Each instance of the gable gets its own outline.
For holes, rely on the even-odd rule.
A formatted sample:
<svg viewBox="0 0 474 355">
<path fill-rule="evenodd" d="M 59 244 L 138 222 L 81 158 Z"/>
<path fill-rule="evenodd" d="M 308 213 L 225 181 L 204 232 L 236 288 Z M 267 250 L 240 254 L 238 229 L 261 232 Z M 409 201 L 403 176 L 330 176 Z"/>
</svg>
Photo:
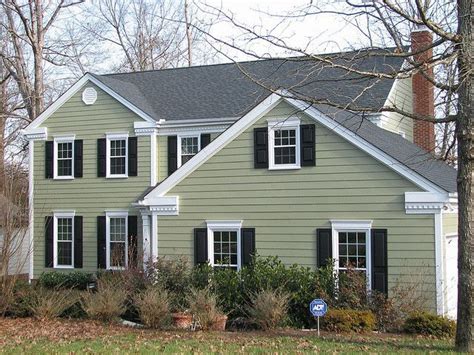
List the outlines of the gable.
<svg viewBox="0 0 474 355">
<path fill-rule="evenodd" d="M 308 190 L 322 190 L 327 196 L 338 195 L 341 203 L 345 194 L 349 194 L 371 195 L 375 191 L 380 194 L 380 189 L 395 191 L 401 195 L 406 191 L 422 191 L 418 186 L 401 176 L 362 150 L 355 147 L 346 140 L 312 119 L 306 114 L 301 112 L 286 102 L 282 101 L 254 124 L 245 130 L 222 149 L 169 191 L 167 195 L 177 195 L 186 194 L 197 188 L 200 192 L 210 186 L 212 191 L 232 191 L 241 189 L 261 193 L 268 195 L 265 191 L 282 190 L 299 197 L 308 196 Z M 285 170 L 279 171 L 254 168 L 253 129 L 260 127 L 268 127 L 267 119 L 294 117 L 300 118 L 302 124 L 315 124 L 316 136 L 316 167 L 305 167 L 295 170 Z"/>
</svg>

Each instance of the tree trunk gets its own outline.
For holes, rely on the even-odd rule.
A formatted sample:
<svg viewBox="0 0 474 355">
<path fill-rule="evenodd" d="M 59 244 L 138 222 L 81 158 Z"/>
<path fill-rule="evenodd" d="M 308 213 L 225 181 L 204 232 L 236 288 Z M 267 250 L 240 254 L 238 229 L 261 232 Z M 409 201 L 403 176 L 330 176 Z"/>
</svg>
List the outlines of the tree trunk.
<svg viewBox="0 0 474 355">
<path fill-rule="evenodd" d="M 189 5 L 187 0 L 185 0 L 184 4 L 184 8 L 185 22 L 186 28 L 187 48 L 188 66 L 192 66 L 192 51 L 191 44 L 192 46 L 191 39 L 191 33 L 189 19 L 188 11 L 188 7 Z"/>
<path fill-rule="evenodd" d="M 458 259 L 459 282 L 458 289 L 458 319 L 456 337 L 456 346 L 460 351 L 473 352 L 474 319 L 473 298 L 472 291 L 474 275 L 472 261 L 474 254 L 474 247 L 472 235 L 473 219 L 473 173 L 474 149 L 473 145 L 474 131 L 472 116 L 473 83 L 472 66 L 473 55 L 472 44 L 472 33 L 473 23 L 472 13 L 474 9 L 472 0 L 458 0 L 458 32 L 463 37 L 458 58 L 459 80 L 461 84 L 458 93 L 459 97 L 458 104 L 458 118 L 456 122 L 456 135 L 458 143 L 458 173 L 457 184 L 459 208 L 458 233 L 459 240 Z"/>
</svg>

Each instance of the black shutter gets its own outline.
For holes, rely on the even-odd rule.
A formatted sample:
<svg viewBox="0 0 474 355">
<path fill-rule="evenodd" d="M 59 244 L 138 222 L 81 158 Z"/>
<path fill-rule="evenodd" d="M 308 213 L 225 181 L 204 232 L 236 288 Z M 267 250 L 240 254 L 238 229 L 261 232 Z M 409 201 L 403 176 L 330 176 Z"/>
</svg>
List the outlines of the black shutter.
<svg viewBox="0 0 474 355">
<path fill-rule="evenodd" d="M 104 216 L 98 216 L 97 219 L 97 246 L 98 256 L 97 254 L 98 262 L 98 268 L 105 269 L 106 267 L 106 217 Z"/>
<path fill-rule="evenodd" d="M 54 242 L 53 231 L 53 217 L 51 216 L 46 216 L 45 219 L 45 267 L 53 267 L 53 251 L 54 245 L 53 247 Z"/>
<path fill-rule="evenodd" d="M 137 137 L 129 137 L 128 140 L 128 176 L 137 176 L 138 170 L 138 160 L 137 141 Z M 152 140 L 155 137 L 151 136 L 150 136 Z"/>
<path fill-rule="evenodd" d="M 387 253 L 387 229 L 372 229 L 371 232 L 372 264 L 372 289 L 382 293 L 387 294 L 388 290 L 388 276 Z"/>
<path fill-rule="evenodd" d="M 106 177 L 106 140 L 105 138 L 101 138 L 97 140 L 97 167 L 98 177 Z"/>
<path fill-rule="evenodd" d="M 207 229 L 205 228 L 195 228 L 194 231 L 194 236 L 195 246 L 194 244 L 195 252 L 195 264 L 204 264 L 208 262 L 208 250 Z"/>
<path fill-rule="evenodd" d="M 332 229 L 317 229 L 317 267 L 319 268 L 323 267 L 328 266 L 330 259 L 332 259 Z"/>
<path fill-rule="evenodd" d="M 83 176 L 83 140 L 75 140 L 74 143 L 74 177 L 78 178 L 82 178 Z"/>
<path fill-rule="evenodd" d="M 74 268 L 82 268 L 83 266 L 83 217 L 81 216 L 75 216 L 74 219 Z"/>
<path fill-rule="evenodd" d="M 268 168 L 268 128 L 254 128 L 254 168 Z"/>
<path fill-rule="evenodd" d="M 52 141 L 46 141 L 45 144 L 45 178 L 49 179 L 53 178 L 54 170 L 54 142 Z"/>
<path fill-rule="evenodd" d="M 209 134 L 201 134 L 200 139 L 200 149 L 202 149 L 204 148 L 210 143 L 211 139 L 211 135 Z"/>
<path fill-rule="evenodd" d="M 177 136 L 168 136 L 168 176 L 172 174 L 173 172 L 177 170 L 177 161 L 178 163 L 177 156 Z"/>
<path fill-rule="evenodd" d="M 137 223 L 137 216 L 128 216 L 128 258 L 129 266 L 136 267 L 138 266 L 137 259 L 138 261 L 138 244 L 137 237 L 138 239 L 137 230 L 138 232 Z"/>
<path fill-rule="evenodd" d="M 315 166 L 315 124 L 308 124 L 306 125 L 301 125 L 300 129 L 301 151 L 301 166 Z"/>
<path fill-rule="evenodd" d="M 243 267 L 252 263 L 252 259 L 255 254 L 256 248 L 255 232 L 255 228 L 241 228 L 241 241 L 242 245 L 241 250 L 241 259 L 242 257 L 241 263 Z"/>
</svg>

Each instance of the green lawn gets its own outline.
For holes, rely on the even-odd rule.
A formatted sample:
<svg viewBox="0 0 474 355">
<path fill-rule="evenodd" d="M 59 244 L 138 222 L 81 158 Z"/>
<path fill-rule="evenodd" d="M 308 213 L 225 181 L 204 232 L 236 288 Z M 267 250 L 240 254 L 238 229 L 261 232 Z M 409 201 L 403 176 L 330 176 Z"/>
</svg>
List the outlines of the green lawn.
<svg viewBox="0 0 474 355">
<path fill-rule="evenodd" d="M 287 335 L 283 334 L 241 333 L 215 333 L 151 332 L 136 332 L 85 340 L 75 339 L 60 340 L 56 342 L 43 338 L 24 340 L 16 339 L 15 344 L 7 343 L 2 346 L 0 352 L 9 353 L 31 353 L 35 354 L 58 353 L 155 353 L 159 352 L 172 353 L 297 353 L 309 352 L 354 353 L 393 353 L 397 352 L 412 353 L 454 353 L 451 341 L 436 340 L 398 336 L 361 336 L 341 335 L 337 336 L 329 335 L 319 338 L 313 333 L 298 332 Z"/>
</svg>

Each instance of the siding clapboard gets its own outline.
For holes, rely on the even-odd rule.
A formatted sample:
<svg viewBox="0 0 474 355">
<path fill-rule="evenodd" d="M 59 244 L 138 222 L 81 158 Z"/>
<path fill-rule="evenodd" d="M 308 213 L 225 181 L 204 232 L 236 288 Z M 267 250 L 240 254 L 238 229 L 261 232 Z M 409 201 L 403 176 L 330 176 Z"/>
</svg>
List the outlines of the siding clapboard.
<svg viewBox="0 0 474 355">
<path fill-rule="evenodd" d="M 205 220 L 243 220 L 243 227 L 256 227 L 256 244 L 259 255 L 277 255 L 287 264 L 296 263 L 312 267 L 316 266 L 316 228 L 330 228 L 330 219 L 373 219 L 373 228 L 388 228 L 388 257 L 389 288 L 398 283 L 417 284 L 423 279 L 420 289 L 430 300 L 430 306 L 434 307 L 435 280 L 434 275 L 434 220 L 432 215 L 406 215 L 404 205 L 404 191 L 421 191 L 416 186 L 319 124 L 316 127 L 316 166 L 297 170 L 273 171 L 253 168 L 253 127 L 266 127 L 268 118 L 287 117 L 295 110 L 282 102 L 255 125 L 244 132 L 170 191 L 169 196 L 178 195 L 180 200 L 180 216 L 159 216 L 159 255 L 184 255 L 193 259 L 193 228 L 205 226 Z M 303 122 L 314 123 L 303 114 L 299 114 Z"/>
</svg>

